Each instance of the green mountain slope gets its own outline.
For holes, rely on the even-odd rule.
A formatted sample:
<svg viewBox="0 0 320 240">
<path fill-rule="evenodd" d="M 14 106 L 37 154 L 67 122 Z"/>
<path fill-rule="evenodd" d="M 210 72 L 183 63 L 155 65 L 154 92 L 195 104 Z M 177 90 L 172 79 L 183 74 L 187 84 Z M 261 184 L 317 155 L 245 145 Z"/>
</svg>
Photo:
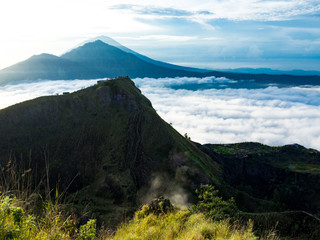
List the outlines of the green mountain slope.
<svg viewBox="0 0 320 240">
<path fill-rule="evenodd" d="M 202 152 L 191 142 L 183 137 L 157 115 L 149 100 L 144 97 L 129 78 L 118 78 L 118 79 L 101 82 L 89 88 L 67 95 L 42 97 L 6 108 L 0 111 L 0 160 L 1 166 L 5 166 L 9 160 L 17 162 L 25 166 L 30 162 L 31 173 L 41 178 L 46 172 L 46 166 L 49 166 L 50 180 L 53 188 L 58 183 L 59 189 L 66 190 L 75 194 L 75 203 L 82 207 L 88 204 L 92 207 L 91 212 L 101 215 L 107 221 L 120 218 L 124 211 L 129 212 L 140 204 L 159 194 L 167 196 L 174 195 L 187 201 L 193 196 L 189 196 L 200 183 L 213 183 L 220 185 L 222 175 L 219 165 Z"/>
</svg>

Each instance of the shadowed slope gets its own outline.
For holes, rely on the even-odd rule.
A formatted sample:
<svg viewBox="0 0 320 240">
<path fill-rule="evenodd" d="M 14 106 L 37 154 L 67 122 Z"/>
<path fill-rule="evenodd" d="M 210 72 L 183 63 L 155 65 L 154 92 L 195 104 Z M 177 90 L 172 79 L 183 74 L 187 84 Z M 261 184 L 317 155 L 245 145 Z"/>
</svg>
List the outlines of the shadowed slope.
<svg viewBox="0 0 320 240">
<path fill-rule="evenodd" d="M 53 80 L 66 79 L 74 79 L 78 78 L 83 79 L 90 78 L 98 75 L 93 71 L 89 70 L 77 63 L 48 54 L 41 54 L 39 55 L 35 55 L 24 61 L 7 68 L 0 71 L 0 84 L 15 83 L 13 82 L 24 80 L 30 81 L 32 80 L 49 79 Z"/>
<path fill-rule="evenodd" d="M 201 74 L 193 72 L 168 68 L 155 65 L 151 63 L 145 61 L 139 58 L 133 54 L 124 51 L 116 47 L 107 44 L 99 40 L 88 43 L 65 54 L 61 56 L 61 58 L 69 60 L 78 62 L 85 66 L 88 66 L 93 69 L 101 73 L 101 77 L 114 77 L 119 76 L 128 75 L 133 78 L 136 77 L 156 77 L 154 78 L 163 77 L 190 76 L 201 76 Z"/>
</svg>

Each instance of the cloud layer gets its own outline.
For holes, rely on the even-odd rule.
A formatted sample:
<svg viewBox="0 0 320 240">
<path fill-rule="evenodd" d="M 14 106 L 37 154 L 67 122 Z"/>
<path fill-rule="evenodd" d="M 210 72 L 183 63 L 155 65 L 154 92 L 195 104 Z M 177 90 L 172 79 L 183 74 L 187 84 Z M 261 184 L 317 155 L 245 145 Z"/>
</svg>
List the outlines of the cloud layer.
<svg viewBox="0 0 320 240">
<path fill-rule="evenodd" d="M 158 114 L 165 120 L 173 125 L 181 134 L 188 133 L 192 140 L 202 143 L 232 143 L 246 141 L 255 141 L 271 145 L 282 145 L 296 143 L 320 150 L 320 88 L 280 88 L 272 87 L 254 90 L 244 89 L 213 89 L 197 91 L 179 90 L 170 89 L 170 86 L 183 83 L 187 84 L 217 81 L 221 83 L 233 80 L 211 77 L 205 78 L 190 78 L 134 79 L 137 86 L 141 89 L 143 94 L 150 99 Z M 97 80 L 86 80 L 65 81 L 61 80 L 31 83 L 22 83 L 15 85 L 8 85 L 0 90 L 0 108 L 42 95 L 48 95 L 77 90 L 94 84 Z"/>
<path fill-rule="evenodd" d="M 320 127 L 318 123 L 320 122 L 320 88 L 281 88 L 271 87 L 264 89 L 251 90 L 245 89 L 213 89 L 198 91 L 176 90 L 170 89 L 170 85 L 179 84 L 182 82 L 192 82 L 215 81 L 215 78 L 206 78 L 202 79 L 192 78 L 180 78 L 170 79 L 134 79 L 145 95 L 150 99 L 158 113 L 162 118 L 169 122 L 182 134 L 187 133 L 195 141 L 203 143 L 230 143 L 246 141 L 257 141 L 265 144 L 274 145 L 281 145 L 294 143 L 298 143 L 308 147 L 320 149 Z"/>
<path fill-rule="evenodd" d="M 10 85 L 6 85 L 0 88 L 0 110 L 14 104 L 18 103 L 38 97 L 42 96 L 62 94 L 64 92 L 70 92 L 85 88 L 96 83 L 98 80 L 76 80 L 70 81 L 61 80 L 57 81 L 41 81 L 30 83 L 25 82 L 21 82 L 18 84 Z"/>
</svg>

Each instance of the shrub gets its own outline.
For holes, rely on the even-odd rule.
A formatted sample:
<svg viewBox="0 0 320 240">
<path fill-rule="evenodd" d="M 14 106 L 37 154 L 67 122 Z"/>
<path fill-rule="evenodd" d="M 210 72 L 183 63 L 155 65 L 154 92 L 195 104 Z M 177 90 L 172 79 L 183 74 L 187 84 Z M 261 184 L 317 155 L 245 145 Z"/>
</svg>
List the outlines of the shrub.
<svg viewBox="0 0 320 240">
<path fill-rule="evenodd" d="M 96 234 L 96 220 L 92 219 L 89 219 L 87 223 L 81 226 L 80 225 L 80 230 L 78 235 L 78 239 L 81 240 L 93 240 L 95 238 Z"/>
<path fill-rule="evenodd" d="M 233 218 L 238 212 L 239 211 L 237 207 L 233 198 L 230 199 L 226 201 L 222 199 L 223 198 L 217 196 L 219 190 L 215 190 L 214 186 L 210 185 L 201 185 L 200 189 L 196 190 L 196 192 L 198 195 L 199 202 L 191 208 L 195 212 L 201 212 L 206 216 L 212 219 L 216 220 L 220 220 L 228 218 Z"/>
<path fill-rule="evenodd" d="M 53 204 L 49 202 L 45 202 L 45 207 L 42 216 L 37 216 L 37 217 L 25 213 L 24 209 L 18 206 L 20 203 L 16 198 L 0 195 L 0 240 L 17 239 L 25 240 L 44 239 L 55 239 L 64 240 L 71 239 L 77 230 L 74 220 L 69 216 L 66 217 L 61 208 L 57 203 Z M 95 235 L 95 220 L 91 220 L 85 225 L 80 227 L 79 239 L 88 240 L 94 239 Z"/>
</svg>

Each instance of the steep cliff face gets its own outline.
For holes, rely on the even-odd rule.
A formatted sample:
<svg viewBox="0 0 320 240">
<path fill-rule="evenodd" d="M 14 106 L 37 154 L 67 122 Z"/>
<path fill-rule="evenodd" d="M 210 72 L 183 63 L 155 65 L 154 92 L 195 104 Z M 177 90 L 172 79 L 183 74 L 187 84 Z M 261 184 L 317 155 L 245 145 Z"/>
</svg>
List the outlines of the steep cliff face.
<svg viewBox="0 0 320 240">
<path fill-rule="evenodd" d="M 11 159 L 26 165 L 30 162 L 33 173 L 41 177 L 45 174 L 45 167 L 49 165 L 50 181 L 52 187 L 56 184 L 72 193 L 76 193 L 74 201 L 80 205 L 93 205 L 93 212 L 104 215 L 106 219 L 116 218 L 130 207 L 134 208 L 149 195 L 163 194 L 168 195 L 178 193 L 187 201 L 188 196 L 183 189 L 194 189 L 201 183 L 220 183 L 222 174 L 219 165 L 202 152 L 191 142 L 183 137 L 157 115 L 149 100 L 144 97 L 129 78 L 119 78 L 114 80 L 102 81 L 89 88 L 65 95 L 42 97 L 16 105 L 0 111 L 0 161 L 3 165 Z"/>
</svg>

